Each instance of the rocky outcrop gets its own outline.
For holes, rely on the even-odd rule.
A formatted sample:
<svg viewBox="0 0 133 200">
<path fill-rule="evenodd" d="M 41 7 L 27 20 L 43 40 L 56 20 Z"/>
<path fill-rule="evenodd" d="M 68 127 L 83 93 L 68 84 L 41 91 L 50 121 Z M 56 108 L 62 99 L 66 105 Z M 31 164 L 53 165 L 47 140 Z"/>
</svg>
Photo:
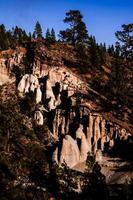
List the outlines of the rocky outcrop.
<svg viewBox="0 0 133 200">
<path fill-rule="evenodd" d="M 13 82 L 15 77 L 13 73 L 12 72 L 14 66 L 19 66 L 22 61 L 23 57 L 24 57 L 24 53 L 22 52 L 18 52 L 16 51 L 10 55 L 10 53 L 8 56 L 8 52 L 7 50 L 7 55 L 6 52 L 6 51 L 1 53 L 5 54 L 4 53 L 6 54 L 6 56 L 4 55 L 3 54 L 3 58 L 0 58 L 0 85 L 2 85 L 8 82 Z"/>
<path fill-rule="evenodd" d="M 74 112 L 75 111 L 70 111 L 69 115 L 67 112 L 67 123 L 69 123 L 70 124 L 66 124 L 66 120 L 65 115 L 62 115 L 62 110 L 60 110 L 56 109 L 55 118 L 53 122 L 54 127 L 53 130 L 53 134 L 57 137 L 58 137 L 64 134 L 69 134 L 65 132 L 65 127 L 73 127 L 71 130 L 70 134 L 76 144 L 77 144 L 76 148 L 76 150 L 78 145 L 79 156 L 78 160 L 76 156 L 76 159 L 72 165 L 75 163 L 77 163 L 74 165 L 78 165 L 80 163 L 85 162 L 87 158 L 88 152 L 92 153 L 96 156 L 96 160 L 100 163 L 102 160 L 102 154 L 103 152 L 107 152 L 114 147 L 117 140 L 121 140 L 122 141 L 127 140 L 130 136 L 131 138 L 131 134 L 126 132 L 126 130 L 117 125 L 105 120 L 99 113 L 93 113 L 89 110 L 88 118 L 89 118 L 88 123 L 81 123 L 75 132 L 74 127 L 73 121 L 71 117 Z M 69 167 L 70 165 L 70 161 L 65 157 L 67 153 L 63 153 L 63 159 L 62 158 L 61 160 L 61 155 L 62 154 L 58 153 L 59 157 L 59 163 L 63 163 L 64 158 L 65 162 Z M 83 112 L 82 111 L 82 115 L 77 116 L 76 111 L 73 116 L 75 116 L 77 121 L 82 121 L 85 117 Z M 67 152 L 69 150 L 64 148 L 68 148 L 63 138 L 62 146 L 63 152 Z M 58 148 L 57 146 L 56 152 L 58 152 Z M 71 156 L 70 155 L 68 156 L 73 157 L 73 153 Z"/>
<path fill-rule="evenodd" d="M 57 164 L 61 164 L 60 165 L 64 163 L 65 164 L 66 164 L 71 168 L 73 167 L 79 162 L 80 154 L 76 140 L 73 139 L 70 135 L 66 135 L 64 139 L 62 141 L 62 147 L 60 152 L 59 153 L 59 148 L 56 149 L 54 153 L 53 160 L 57 162 L 59 163 Z M 60 154 L 59 160 L 58 158 L 58 154 Z"/>
<path fill-rule="evenodd" d="M 18 85 L 18 90 L 21 95 L 23 95 L 30 92 L 34 92 L 35 90 L 35 89 L 39 88 L 39 82 L 36 76 L 34 76 L 31 74 L 25 74 L 22 78 Z"/>
<path fill-rule="evenodd" d="M 18 85 L 18 90 L 20 95 L 23 96 L 27 93 L 32 92 L 35 94 L 36 104 L 43 105 L 43 112 L 39 111 L 35 111 L 34 119 L 38 125 L 43 125 L 43 113 L 48 112 L 49 127 L 54 137 L 59 144 L 53 154 L 53 160 L 59 164 L 66 163 L 69 167 L 73 167 L 78 164 L 86 161 L 88 152 L 93 153 L 98 161 L 101 162 L 102 158 L 102 153 L 111 149 L 114 147 L 117 140 L 126 140 L 131 136 L 127 131 L 116 124 L 106 120 L 101 114 L 92 110 L 92 106 L 89 104 L 83 104 L 79 101 L 77 105 L 77 100 L 72 96 L 78 92 L 83 92 L 83 82 L 78 78 L 64 68 L 55 67 L 50 69 L 49 68 L 43 71 L 43 78 L 41 73 L 37 75 L 35 69 L 34 74 L 25 74 L 22 78 Z M 40 66 L 38 63 L 38 69 Z M 62 140 L 59 139 L 62 138 Z"/>
<path fill-rule="evenodd" d="M 0 85 L 2 85 L 9 81 L 10 79 L 10 74 L 8 69 L 6 65 L 6 59 L 0 59 Z"/>
</svg>

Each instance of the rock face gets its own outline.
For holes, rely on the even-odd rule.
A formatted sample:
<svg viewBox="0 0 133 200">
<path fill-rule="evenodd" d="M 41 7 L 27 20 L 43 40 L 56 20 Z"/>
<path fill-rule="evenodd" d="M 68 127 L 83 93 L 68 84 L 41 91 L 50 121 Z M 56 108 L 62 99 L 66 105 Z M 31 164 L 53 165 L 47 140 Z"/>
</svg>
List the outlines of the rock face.
<svg viewBox="0 0 133 200">
<path fill-rule="evenodd" d="M 22 97 L 27 93 L 32 92 L 35 94 L 36 100 L 36 104 L 42 105 L 43 109 L 43 113 L 39 110 L 35 111 L 34 118 L 38 125 L 43 125 L 44 121 L 43 115 L 46 111 L 48 115 L 48 122 L 49 128 L 53 135 L 59 143 L 56 149 L 53 154 L 53 160 L 59 164 L 65 163 L 72 168 L 78 164 L 86 161 L 88 152 L 93 153 L 96 157 L 97 161 L 101 162 L 102 158 L 102 153 L 111 149 L 114 147 L 117 140 L 126 140 L 130 137 L 130 133 L 123 129 L 118 125 L 104 119 L 104 117 L 100 114 L 91 110 L 91 106 L 83 105 L 81 104 L 82 102 L 78 100 L 78 105 L 77 103 L 77 99 L 75 100 L 76 91 L 83 92 L 85 86 L 82 81 L 64 68 L 59 68 L 55 68 L 47 69 L 42 72 L 37 74 L 35 69 L 33 74 L 25 74 L 20 81 L 18 85 L 18 91 Z"/>
<path fill-rule="evenodd" d="M 73 139 L 70 135 L 66 135 L 64 139 L 62 141 L 62 147 L 60 151 L 58 147 L 57 148 L 54 153 L 53 160 L 57 162 L 58 164 L 62 164 L 62 163 L 66 164 L 71 168 L 77 164 L 79 162 L 80 154 L 76 140 Z M 59 153 L 60 155 L 59 160 L 58 157 Z"/>
<path fill-rule="evenodd" d="M 61 149 L 60 163 L 65 163 L 70 167 L 71 167 L 75 166 L 78 161 L 79 163 L 79 157 L 80 155 L 79 150 L 77 144 L 77 143 L 70 135 L 66 135 L 64 139 L 63 138 L 62 151 Z"/>
<path fill-rule="evenodd" d="M 117 125 L 105 120 L 99 113 L 93 113 L 89 111 L 88 117 L 89 119 L 87 124 L 83 123 L 84 124 L 79 124 L 79 126 L 75 131 L 74 128 L 75 124 L 73 122 L 71 118 L 73 111 L 67 115 L 67 122 L 70 124 L 66 124 L 66 121 L 60 110 L 56 110 L 56 112 L 54 121 L 53 126 L 54 124 L 54 130 L 53 128 L 54 133 L 57 137 L 61 135 L 68 134 L 65 131 L 61 131 L 62 129 L 58 128 L 62 126 L 61 122 L 63 119 L 63 130 L 66 130 L 65 129 L 66 125 L 70 131 L 70 130 L 71 125 L 72 127 L 70 134 L 72 135 L 68 138 L 73 138 L 71 145 L 73 144 L 76 150 L 77 148 L 79 153 L 79 158 L 76 153 L 75 155 L 76 155 L 75 159 L 73 158 L 74 152 L 70 146 L 68 145 L 67 147 L 68 141 L 65 139 L 63 139 L 62 144 L 63 154 L 59 152 L 60 147 L 57 147 L 56 151 L 58 155 L 58 159 L 54 157 L 54 161 L 56 161 L 61 164 L 65 162 L 68 166 L 73 166 L 86 161 L 88 152 L 92 153 L 96 155 L 96 159 L 100 164 L 102 161 L 102 153 L 107 151 L 110 149 L 112 149 L 117 141 L 118 140 L 124 141 L 131 137 L 131 134 L 127 133 L 126 134 L 126 130 L 122 129 Z M 79 115 L 80 120 L 78 120 L 78 115 L 77 117 L 75 112 L 75 116 L 77 120 L 78 121 L 82 121 L 80 116 Z M 83 113 L 82 114 L 82 118 L 84 118 L 85 117 Z M 69 161 L 68 156 L 69 154 L 70 159 Z M 68 148 L 72 150 L 70 152 Z M 72 162 L 72 165 L 69 163 Z M 70 161 L 73 160 L 74 162 Z"/>
<path fill-rule="evenodd" d="M 21 62 L 24 56 L 24 53 L 20 52 L 15 52 L 11 54 L 10 57 L 4 56 L 2 56 L 6 58 L 0 58 L 0 85 L 2 85 L 8 82 L 13 82 L 15 77 L 13 75 L 11 72 L 14 66 L 18 66 Z"/>
<path fill-rule="evenodd" d="M 31 74 L 25 74 L 22 78 L 18 85 L 18 89 L 19 93 L 21 93 L 23 95 L 32 91 L 33 93 L 35 90 L 35 89 L 39 88 L 39 82 L 36 76 L 34 76 Z"/>
<path fill-rule="evenodd" d="M 9 71 L 6 65 L 6 59 L 0 59 L 0 85 L 4 84 L 10 80 L 10 78 L 9 75 L 10 77 Z"/>
<path fill-rule="evenodd" d="M 39 84 L 36 90 L 36 102 L 37 104 L 41 102 L 42 100 L 42 94 Z"/>
<path fill-rule="evenodd" d="M 81 141 L 80 154 L 80 161 L 81 163 L 86 161 L 88 152 L 89 152 L 89 145 L 86 137 L 84 133 L 82 133 Z"/>
</svg>

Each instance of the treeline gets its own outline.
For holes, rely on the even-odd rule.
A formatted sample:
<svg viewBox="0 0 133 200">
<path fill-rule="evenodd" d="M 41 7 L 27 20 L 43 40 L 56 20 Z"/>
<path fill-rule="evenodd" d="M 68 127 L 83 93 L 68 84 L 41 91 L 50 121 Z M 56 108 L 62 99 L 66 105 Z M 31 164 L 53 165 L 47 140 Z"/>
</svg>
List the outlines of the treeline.
<svg viewBox="0 0 133 200">
<path fill-rule="evenodd" d="M 28 33 L 24 30 L 21 28 L 17 26 L 14 27 L 10 30 L 6 30 L 6 29 L 3 23 L 2 25 L 1 23 L 0 28 L 0 50 L 6 50 L 10 48 L 14 49 L 17 46 L 21 45 L 23 46 L 27 43 L 32 41 L 32 39 L 38 39 L 40 38 L 44 39 L 41 26 L 39 22 L 37 22 L 35 26 L 34 31 L 33 33 Z M 53 28 L 51 30 L 47 29 L 45 37 L 49 42 L 55 42 L 56 40 L 55 32 Z"/>
<path fill-rule="evenodd" d="M 25 30 L 23 30 L 17 26 L 14 28 L 11 29 L 13 30 L 8 30 L 8 32 L 3 24 L 1 24 L 0 27 L 0 50 L 5 50 L 11 48 L 16 48 L 17 45 L 22 45 L 23 43 L 24 42 L 29 40 L 29 36 L 27 34 Z"/>
<path fill-rule="evenodd" d="M 68 26 L 65 30 L 61 30 L 58 35 L 58 41 L 60 41 L 68 43 L 74 46 L 77 50 L 79 58 L 83 61 L 85 60 L 92 64 L 92 66 L 98 66 L 106 63 L 107 52 L 109 55 L 116 56 L 116 55 L 122 57 L 120 58 L 128 59 L 132 59 L 133 55 L 133 35 L 132 37 L 133 29 L 133 24 L 123 25 L 122 26 L 122 30 L 115 33 L 116 37 L 118 40 L 115 45 L 112 45 L 106 48 L 106 44 L 98 44 L 96 41 L 95 37 L 89 34 L 85 23 L 83 20 L 83 17 L 79 10 L 71 10 L 67 12 L 66 11 L 66 16 L 64 20 L 64 21 Z M 2 23 L 0 26 L 0 50 L 5 50 L 9 48 L 14 48 L 18 45 L 23 45 L 27 42 L 32 41 L 32 39 L 44 39 L 48 41 L 49 43 L 53 43 L 57 40 L 56 36 L 55 31 L 52 27 L 51 31 L 48 27 L 44 36 L 41 25 L 38 21 L 35 25 L 33 33 L 27 33 L 26 31 L 21 28 L 17 26 L 14 27 L 10 30 L 6 30 L 5 26 Z"/>
<path fill-rule="evenodd" d="M 64 20 L 63 19 L 64 23 L 68 24 L 68 26 L 65 30 L 61 30 L 58 35 L 58 41 L 61 41 L 69 43 L 72 45 L 76 46 L 82 53 L 80 52 L 82 55 L 86 53 L 88 48 L 91 53 L 95 58 L 95 62 L 91 64 L 97 65 L 95 63 L 99 63 L 101 57 L 102 64 L 104 60 L 105 62 L 105 53 L 109 53 L 109 54 L 114 56 L 116 54 L 120 56 L 125 59 L 132 59 L 133 55 L 133 35 L 132 37 L 133 29 L 133 24 L 123 25 L 122 26 L 122 30 L 115 33 L 116 37 L 118 40 L 115 45 L 112 45 L 106 48 L 106 44 L 98 44 L 96 41 L 95 37 L 90 35 L 88 32 L 85 22 L 83 21 L 83 17 L 79 10 L 71 10 L 67 12 L 66 11 L 66 16 Z M 17 26 L 14 27 L 10 30 L 6 30 L 5 26 L 2 23 L 0 26 L 0 50 L 4 50 L 10 48 L 14 48 L 18 45 L 22 45 L 26 42 L 31 41 L 32 37 L 34 39 L 39 39 L 39 38 L 48 40 L 49 42 L 53 42 L 57 41 L 55 31 L 52 27 L 51 31 L 48 27 L 44 36 L 41 25 L 38 21 L 35 25 L 33 33 L 28 33 L 24 30 L 21 28 Z"/>
</svg>

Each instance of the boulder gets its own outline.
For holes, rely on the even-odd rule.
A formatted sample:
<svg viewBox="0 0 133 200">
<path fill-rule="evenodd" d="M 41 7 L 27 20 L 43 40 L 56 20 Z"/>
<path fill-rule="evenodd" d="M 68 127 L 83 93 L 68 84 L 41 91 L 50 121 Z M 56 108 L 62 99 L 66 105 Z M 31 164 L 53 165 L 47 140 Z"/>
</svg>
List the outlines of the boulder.
<svg viewBox="0 0 133 200">
<path fill-rule="evenodd" d="M 25 74 L 20 81 L 18 85 L 18 88 L 17 88 L 20 93 L 24 93 L 25 92 L 26 82 L 27 79 L 29 75 L 27 74 Z"/>
<path fill-rule="evenodd" d="M 43 125 L 44 121 L 42 113 L 40 111 L 36 111 L 34 115 L 34 118 L 38 126 L 39 124 L 40 126 Z"/>
<path fill-rule="evenodd" d="M 66 135 L 64 139 L 63 140 L 61 152 L 60 157 L 60 164 L 64 163 L 68 165 L 67 166 L 71 168 L 78 164 L 79 162 L 80 154 L 76 140 L 73 139 L 70 135 Z"/>
<path fill-rule="evenodd" d="M 31 75 L 33 74 L 28 75 L 30 74 L 25 74 L 20 81 L 18 85 L 18 91 L 23 94 L 28 93 L 31 91 L 34 92 L 35 89 L 39 86 L 39 82 L 36 76 Z"/>
</svg>

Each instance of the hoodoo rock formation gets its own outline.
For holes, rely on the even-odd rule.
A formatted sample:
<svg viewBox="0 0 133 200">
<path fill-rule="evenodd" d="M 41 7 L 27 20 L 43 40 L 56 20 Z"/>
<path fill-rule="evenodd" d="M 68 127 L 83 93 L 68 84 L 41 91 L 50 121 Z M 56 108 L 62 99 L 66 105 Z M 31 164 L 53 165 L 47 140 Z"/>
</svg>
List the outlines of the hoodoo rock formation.
<svg viewBox="0 0 133 200">
<path fill-rule="evenodd" d="M 72 168 L 78 164 L 86 161 L 88 152 L 93 153 L 99 162 L 102 158 L 102 152 L 105 152 L 114 147 L 116 140 L 127 140 L 132 135 L 117 124 L 105 119 L 103 115 L 91 109 L 87 104 L 83 104 L 83 100 L 81 103 L 81 99 L 74 96 L 78 93 L 84 94 L 85 88 L 83 81 L 78 78 L 64 68 L 60 69 L 56 67 L 49 69 L 46 68 L 45 75 L 42 76 L 34 72 L 34 75 L 30 74 L 25 74 L 20 81 L 18 85 L 18 89 L 19 93 L 23 96 L 27 93 L 32 92 L 36 95 L 36 104 L 42 104 L 43 108 L 43 113 L 39 111 L 35 111 L 34 118 L 38 125 L 43 125 L 43 115 L 45 112 L 48 117 L 48 124 L 49 128 L 52 133 L 54 138 L 58 141 L 58 145 L 53 153 L 53 160 L 59 164 L 65 163 Z"/>
<path fill-rule="evenodd" d="M 29 134 L 35 133 L 35 136 L 41 140 L 41 147 L 47 151 L 48 160 L 50 165 L 55 162 L 61 167 L 63 163 L 77 171 L 84 172 L 88 155 L 95 155 L 95 159 L 101 166 L 103 174 L 107 177 L 108 182 L 114 182 L 113 178 L 120 173 L 115 171 L 119 168 L 131 164 L 126 162 L 126 157 L 128 160 L 128 155 L 132 149 L 133 138 L 132 134 L 132 123 L 131 119 L 132 115 L 130 107 L 125 107 L 125 111 L 123 113 L 123 107 L 117 107 L 118 111 L 106 93 L 98 91 L 97 86 L 97 81 L 101 80 L 105 76 L 104 84 L 107 80 L 108 81 L 111 71 L 109 66 L 106 67 L 110 70 L 108 72 L 100 71 L 95 76 L 99 78 L 96 82 L 96 89 L 93 83 L 93 78 L 94 72 L 93 70 L 85 74 L 80 74 L 78 63 L 73 53 L 74 50 L 68 47 L 69 51 L 63 49 L 66 47 L 59 44 L 56 47 L 56 44 L 47 48 L 42 46 L 29 49 L 25 48 L 0 52 L 0 83 L 2 90 L 3 102 L 14 94 L 16 99 L 14 100 L 18 102 L 20 109 L 20 113 L 25 118 L 25 122 L 32 130 Z M 128 154 L 127 151 L 123 157 L 125 146 L 128 151 L 128 145 L 130 146 Z M 126 179 L 126 172 L 123 179 L 123 183 Z M 125 160 L 120 163 L 121 159 Z M 62 49 L 58 49 L 61 45 Z M 29 57 L 27 56 L 33 56 L 33 58 Z M 112 173 L 114 169 L 114 176 Z"/>
<path fill-rule="evenodd" d="M 85 96 L 89 95 L 89 91 L 96 95 L 105 100 L 105 98 L 97 92 L 90 88 L 87 83 L 83 81 L 80 77 L 69 69 L 60 61 L 59 67 L 54 64 L 53 67 L 49 66 L 46 64 L 42 64 L 39 58 L 35 57 L 34 62 L 31 66 L 33 68 L 31 74 L 27 73 L 19 77 L 19 81 L 17 87 L 18 93 L 21 98 L 30 93 L 33 93 L 35 96 L 35 101 L 36 107 L 34 111 L 34 119 L 37 125 L 42 126 L 44 123 L 44 118 L 46 117 L 47 124 L 51 133 L 58 144 L 53 154 L 53 161 L 55 161 L 59 164 L 66 163 L 69 167 L 73 167 L 80 163 L 85 162 L 87 158 L 88 152 L 93 153 L 98 161 L 101 161 L 103 152 L 107 152 L 115 146 L 118 141 L 128 141 L 131 136 L 130 131 L 118 123 L 112 121 L 106 117 L 93 106 L 93 100 L 89 101 Z M 14 67 L 17 66 L 20 70 L 23 66 L 23 60 L 26 52 L 19 49 L 12 52 L 7 56 L 1 56 L 0 61 L 0 85 L 7 83 L 8 81 L 12 81 L 12 77 L 16 78 L 14 73 L 10 73 L 14 71 Z"/>
<path fill-rule="evenodd" d="M 31 75 L 33 74 L 28 75 L 30 74 L 25 74 L 22 78 L 18 85 L 18 90 L 21 95 L 23 95 L 30 92 L 34 92 L 35 90 L 35 89 L 39 88 L 39 82 L 36 76 Z"/>
</svg>

